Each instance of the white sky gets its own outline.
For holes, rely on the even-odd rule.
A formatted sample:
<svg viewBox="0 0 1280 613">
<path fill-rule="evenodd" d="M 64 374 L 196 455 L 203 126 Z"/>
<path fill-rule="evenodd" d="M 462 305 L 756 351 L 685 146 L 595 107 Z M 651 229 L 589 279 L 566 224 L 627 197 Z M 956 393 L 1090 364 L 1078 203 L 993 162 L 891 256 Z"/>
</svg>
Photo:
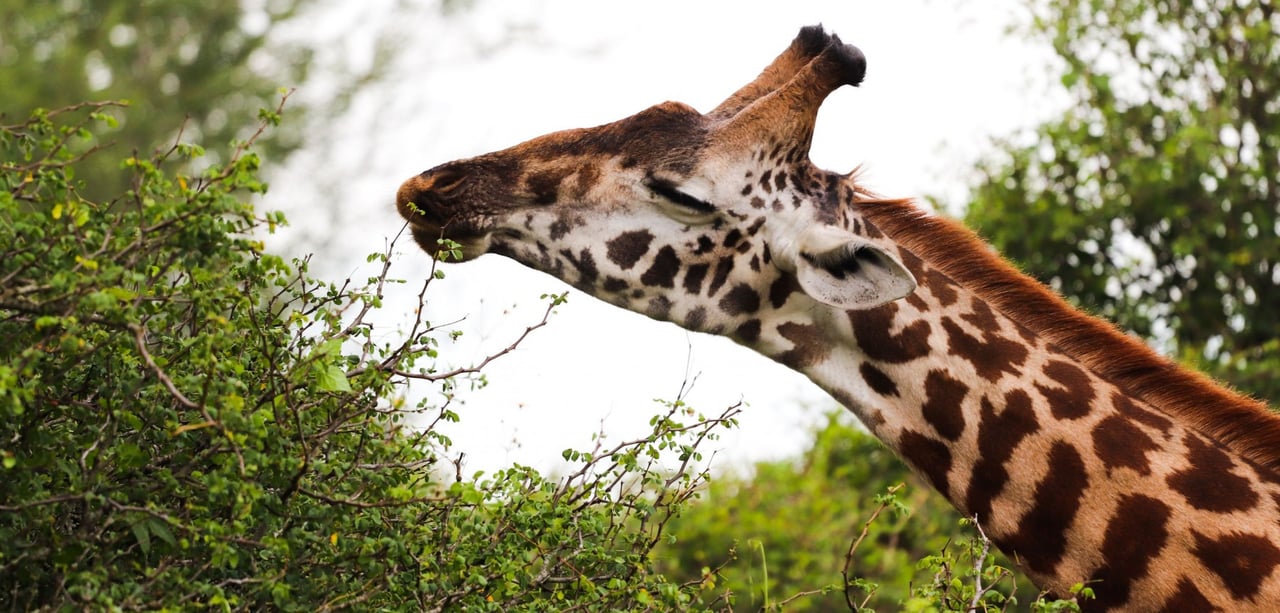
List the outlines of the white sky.
<svg viewBox="0 0 1280 613">
<path fill-rule="evenodd" d="M 665 100 L 678 100 L 707 111 L 765 67 L 805 24 L 820 23 L 865 51 L 868 75 L 860 89 L 845 88 L 830 96 L 821 113 L 811 156 L 820 167 L 844 172 L 862 163 L 869 188 L 890 196 L 940 196 L 952 206 L 961 206 L 974 161 L 998 138 L 1061 109 L 1052 92 L 1049 53 L 1003 35 L 1007 26 L 1026 19 L 1017 0 L 955 3 L 937 0 L 749 2 L 674 0 L 620 3 L 579 0 L 484 1 L 473 11 L 445 21 L 418 10 L 402 14 L 394 0 L 361 2 L 362 12 L 399 20 L 404 42 L 390 67 L 391 80 L 361 95 L 350 118 L 333 126 L 335 147 L 298 156 L 286 171 L 274 177 L 265 209 L 283 209 L 302 233 L 323 238 L 294 248 L 317 252 L 318 272 L 329 277 L 361 271 L 366 254 L 380 249 L 402 224 L 391 203 L 400 181 L 439 163 L 505 147 L 552 130 L 608 123 Z M 835 402 L 801 376 L 724 339 L 698 335 L 609 306 L 575 290 L 550 324 L 486 370 L 491 385 L 462 395 L 461 424 L 448 430 L 456 443 L 452 453 L 466 452 L 466 470 L 492 470 L 515 462 L 553 470 L 564 448 L 591 448 L 591 434 L 603 430 L 612 442 L 641 435 L 658 407 L 653 398 L 673 399 L 688 372 L 698 377 L 688 402 L 707 415 L 742 400 L 741 426 L 717 441 L 715 467 L 745 466 L 751 461 L 793 456 L 808 442 L 808 429 Z M 507 346 L 544 308 L 538 296 L 568 289 L 557 281 L 493 255 L 445 268 L 447 278 L 431 292 L 428 319 L 438 323 L 465 318 L 463 339 L 441 348 L 446 362 L 454 365 L 476 361 Z M 425 274 L 430 262 L 405 239 L 396 273 L 415 279 Z M 304 187 L 316 171 L 337 182 L 336 202 L 313 203 Z M 340 38 L 354 24 L 349 15 L 315 27 L 307 36 Z M 307 212 L 321 206 L 337 207 L 336 220 L 308 225 Z M 395 315 L 412 308 L 405 295 L 387 309 Z M 360 53 L 348 43 L 335 52 Z"/>
</svg>

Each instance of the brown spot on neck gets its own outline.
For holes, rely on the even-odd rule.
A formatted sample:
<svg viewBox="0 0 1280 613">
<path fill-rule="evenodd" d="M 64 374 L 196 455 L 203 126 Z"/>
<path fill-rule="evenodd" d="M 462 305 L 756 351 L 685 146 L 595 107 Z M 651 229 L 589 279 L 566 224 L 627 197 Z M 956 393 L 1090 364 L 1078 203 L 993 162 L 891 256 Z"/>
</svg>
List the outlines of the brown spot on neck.
<svg viewBox="0 0 1280 613">
<path fill-rule="evenodd" d="M 1044 369 L 1044 374 L 1062 387 L 1053 387 L 1036 384 L 1036 387 L 1048 402 L 1054 416 L 1058 419 L 1077 419 L 1088 415 L 1091 410 L 1095 392 L 1087 375 L 1083 370 L 1067 362 L 1058 360 L 1049 362 Z"/>
<path fill-rule="evenodd" d="M 868 362 L 863 362 L 859 367 L 859 372 L 865 383 L 874 391 L 878 394 L 885 397 L 899 397 L 898 385 L 888 375 L 878 368 Z"/>
<path fill-rule="evenodd" d="M 1248 480 L 1231 472 L 1234 462 L 1223 450 L 1193 434 L 1189 434 L 1183 439 L 1188 451 L 1187 457 L 1188 467 L 1170 475 L 1167 480 L 1168 484 L 1185 498 L 1195 508 L 1208 511 L 1222 513 L 1247 510 L 1255 507 L 1259 501 L 1259 497 Z"/>
<path fill-rule="evenodd" d="M 923 284 L 939 302 L 941 306 L 947 307 L 957 302 L 958 298 L 958 293 L 954 286 L 954 282 L 945 275 L 935 269 L 930 268 L 925 274 L 923 278 Z M 976 300 L 974 304 L 982 304 L 985 308 L 985 303 Z"/>
<path fill-rule="evenodd" d="M 1020 520 L 1018 532 L 1005 539 L 999 539 L 1002 549 L 1025 560 L 1027 568 L 1043 575 L 1051 575 L 1065 553 L 1067 542 L 1067 533 L 1083 502 L 1083 495 L 1088 485 L 1088 475 L 1081 455 L 1074 447 L 1063 441 L 1053 443 L 1048 456 L 1048 472 L 1036 487 L 1031 508 Z"/>
<path fill-rule="evenodd" d="M 1100 421 L 1093 429 L 1091 434 L 1095 453 L 1109 471 L 1121 468 L 1129 468 L 1143 475 L 1150 474 L 1150 465 L 1146 455 L 1150 451 L 1158 449 L 1158 445 L 1129 420 L 1119 415 L 1112 415 Z"/>
<path fill-rule="evenodd" d="M 1215 613 L 1223 610 L 1213 605 L 1204 595 L 1193 581 L 1184 576 L 1177 583 L 1177 590 L 1161 608 L 1160 613 L 1184 613 L 1193 611 L 1207 613 Z"/>
<path fill-rule="evenodd" d="M 848 311 L 848 316 L 852 325 L 857 345 L 868 358 L 874 361 L 893 364 L 904 363 L 927 355 L 931 352 L 928 340 L 931 327 L 927 321 L 917 320 L 905 325 L 901 331 L 895 334 L 891 332 L 899 308 L 897 304 L 892 302 L 872 309 L 860 309 Z"/>
<path fill-rule="evenodd" d="M 948 476 L 952 463 L 952 457 L 949 449 L 944 443 L 914 431 L 907 430 L 903 432 L 898 442 L 899 451 L 904 459 L 910 463 L 925 476 L 935 489 L 945 497 L 949 496 L 950 490 Z"/>
<path fill-rule="evenodd" d="M 926 399 L 922 407 L 923 418 L 945 439 L 954 442 L 962 435 L 965 428 L 965 419 L 960 406 L 969 390 L 968 386 L 941 370 L 931 370 L 926 376 L 924 384 Z"/>
<path fill-rule="evenodd" d="M 978 447 L 981 451 L 981 456 L 975 464 L 967 491 L 965 507 L 968 513 L 979 517 L 980 522 L 990 518 L 992 500 L 1002 492 L 1010 477 L 1006 464 L 1019 444 L 1030 434 L 1038 430 L 1039 426 L 1030 396 L 1019 388 L 1006 393 L 1004 408 L 997 415 L 995 406 L 984 396 L 981 402 L 981 420 L 978 427 Z"/>
<path fill-rule="evenodd" d="M 1280 550 L 1263 536 L 1237 532 L 1227 534 L 1215 539 L 1192 531 L 1196 544 L 1194 552 L 1210 571 L 1217 575 L 1236 599 L 1251 599 L 1257 595 L 1262 584 L 1280 563 Z"/>
<path fill-rule="evenodd" d="M 1169 537 L 1168 522 L 1171 515 L 1170 507 L 1159 500 L 1143 495 L 1129 495 L 1122 498 L 1106 528 L 1101 549 L 1103 564 L 1093 575 L 1090 583 L 1095 593 L 1095 600 L 1088 603 L 1091 609 L 1108 610 L 1125 605 L 1129 600 L 1133 584 L 1145 576 Z"/>
<path fill-rule="evenodd" d="M 813 325 L 788 322 L 778 325 L 777 330 L 780 335 L 792 343 L 792 348 L 777 355 L 775 359 L 784 364 L 793 368 L 798 369 L 813 365 L 826 359 L 830 352 L 831 348 L 823 331 Z"/>
<path fill-rule="evenodd" d="M 1133 401 L 1118 391 L 1112 394 L 1111 400 L 1114 408 L 1123 415 L 1137 422 L 1156 429 L 1167 434 L 1172 427 L 1172 421 L 1146 408 L 1141 407 Z"/>
<path fill-rule="evenodd" d="M 979 376 L 992 382 L 998 381 L 1005 373 L 1017 375 L 1029 352 L 1024 345 L 1009 340 L 993 332 L 984 332 L 982 339 L 971 336 L 957 323 L 948 317 L 943 319 L 942 324 L 948 338 L 948 349 L 951 354 L 964 358 L 973 364 Z"/>
<path fill-rule="evenodd" d="M 999 323 L 994 314 L 986 302 L 978 299 L 973 299 L 971 306 L 971 312 L 961 315 L 961 318 L 969 323 L 979 330 L 985 333 L 995 333 L 1000 330 Z M 949 285 L 945 285 L 948 289 L 954 291 Z M 956 300 L 953 296 L 952 301 Z"/>
</svg>

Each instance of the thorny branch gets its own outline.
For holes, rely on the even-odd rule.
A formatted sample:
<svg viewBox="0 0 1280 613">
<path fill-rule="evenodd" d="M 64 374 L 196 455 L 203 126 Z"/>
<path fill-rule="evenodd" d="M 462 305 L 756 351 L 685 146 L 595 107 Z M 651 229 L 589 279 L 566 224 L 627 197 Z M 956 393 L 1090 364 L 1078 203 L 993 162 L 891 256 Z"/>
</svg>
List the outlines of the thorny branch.
<svg viewBox="0 0 1280 613">
<path fill-rule="evenodd" d="M 176 386 L 161 367 L 156 363 L 147 348 L 146 329 L 139 325 L 130 323 L 128 327 L 134 333 L 135 343 L 140 355 L 146 364 L 168 391 L 172 397 L 185 407 L 189 409 L 202 409 L 201 406 L 187 398 Z M 210 426 L 214 422 L 206 411 L 204 414 Z"/>
<path fill-rule="evenodd" d="M 155 361 L 147 348 L 146 329 L 140 325 L 129 323 L 128 327 L 134 334 L 135 344 L 141 357 L 157 378 L 175 400 L 188 409 L 198 410 L 205 421 L 200 423 L 182 425 L 175 430 L 174 434 L 207 427 L 216 427 L 221 430 L 225 438 L 231 445 L 231 449 L 237 458 L 241 475 L 246 474 L 246 465 L 243 455 L 231 436 L 209 412 L 208 407 L 202 403 L 195 403 L 182 393 L 159 365 Z"/>
<path fill-rule="evenodd" d="M 974 587 L 974 593 L 969 605 L 968 611 L 983 611 L 982 603 L 986 594 L 992 591 L 1003 579 L 1013 576 L 1003 568 L 990 585 L 984 587 L 982 583 L 983 569 L 990 553 L 991 543 L 980 523 L 976 514 L 972 519 L 974 527 L 977 531 L 981 547 L 979 554 L 973 559 Z M 1007 608 L 1010 601 L 1006 600 L 1003 608 Z"/>
<path fill-rule="evenodd" d="M 981 601 L 984 594 L 991 589 L 991 585 L 985 588 L 982 585 L 982 570 L 990 549 L 990 542 L 978 521 L 976 514 L 973 518 L 974 525 L 978 532 L 981 544 L 981 550 L 979 555 L 975 557 L 973 564 L 975 588 L 974 594 L 969 607 L 970 612 L 978 610 Z"/>
</svg>

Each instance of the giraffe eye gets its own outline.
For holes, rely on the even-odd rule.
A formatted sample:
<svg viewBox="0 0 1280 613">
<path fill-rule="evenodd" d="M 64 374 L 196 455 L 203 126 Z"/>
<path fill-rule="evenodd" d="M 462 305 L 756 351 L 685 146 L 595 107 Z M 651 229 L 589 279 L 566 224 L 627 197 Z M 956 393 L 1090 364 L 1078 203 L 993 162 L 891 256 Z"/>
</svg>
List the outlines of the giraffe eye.
<svg viewBox="0 0 1280 613">
<path fill-rule="evenodd" d="M 709 215 L 717 213 L 718 209 L 713 205 L 705 201 L 690 195 L 680 190 L 671 182 L 658 179 L 649 179 L 646 184 L 655 194 L 676 205 L 700 215 Z"/>
</svg>

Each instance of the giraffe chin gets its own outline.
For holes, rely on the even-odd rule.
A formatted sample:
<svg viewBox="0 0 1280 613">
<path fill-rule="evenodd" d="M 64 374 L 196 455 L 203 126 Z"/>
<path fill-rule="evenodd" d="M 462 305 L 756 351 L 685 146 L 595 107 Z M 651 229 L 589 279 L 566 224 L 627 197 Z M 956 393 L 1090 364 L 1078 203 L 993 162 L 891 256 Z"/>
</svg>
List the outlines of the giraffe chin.
<svg viewBox="0 0 1280 613">
<path fill-rule="evenodd" d="M 415 241 L 424 250 L 438 260 L 453 262 L 463 262 L 475 259 L 488 251 L 489 243 L 488 233 L 474 234 L 465 234 L 444 231 L 440 226 L 431 224 L 420 224 L 410 223 L 410 231 Z M 458 248 L 454 250 L 452 255 L 445 255 L 446 250 L 442 248 L 440 240 L 447 240 L 458 244 Z"/>
</svg>

